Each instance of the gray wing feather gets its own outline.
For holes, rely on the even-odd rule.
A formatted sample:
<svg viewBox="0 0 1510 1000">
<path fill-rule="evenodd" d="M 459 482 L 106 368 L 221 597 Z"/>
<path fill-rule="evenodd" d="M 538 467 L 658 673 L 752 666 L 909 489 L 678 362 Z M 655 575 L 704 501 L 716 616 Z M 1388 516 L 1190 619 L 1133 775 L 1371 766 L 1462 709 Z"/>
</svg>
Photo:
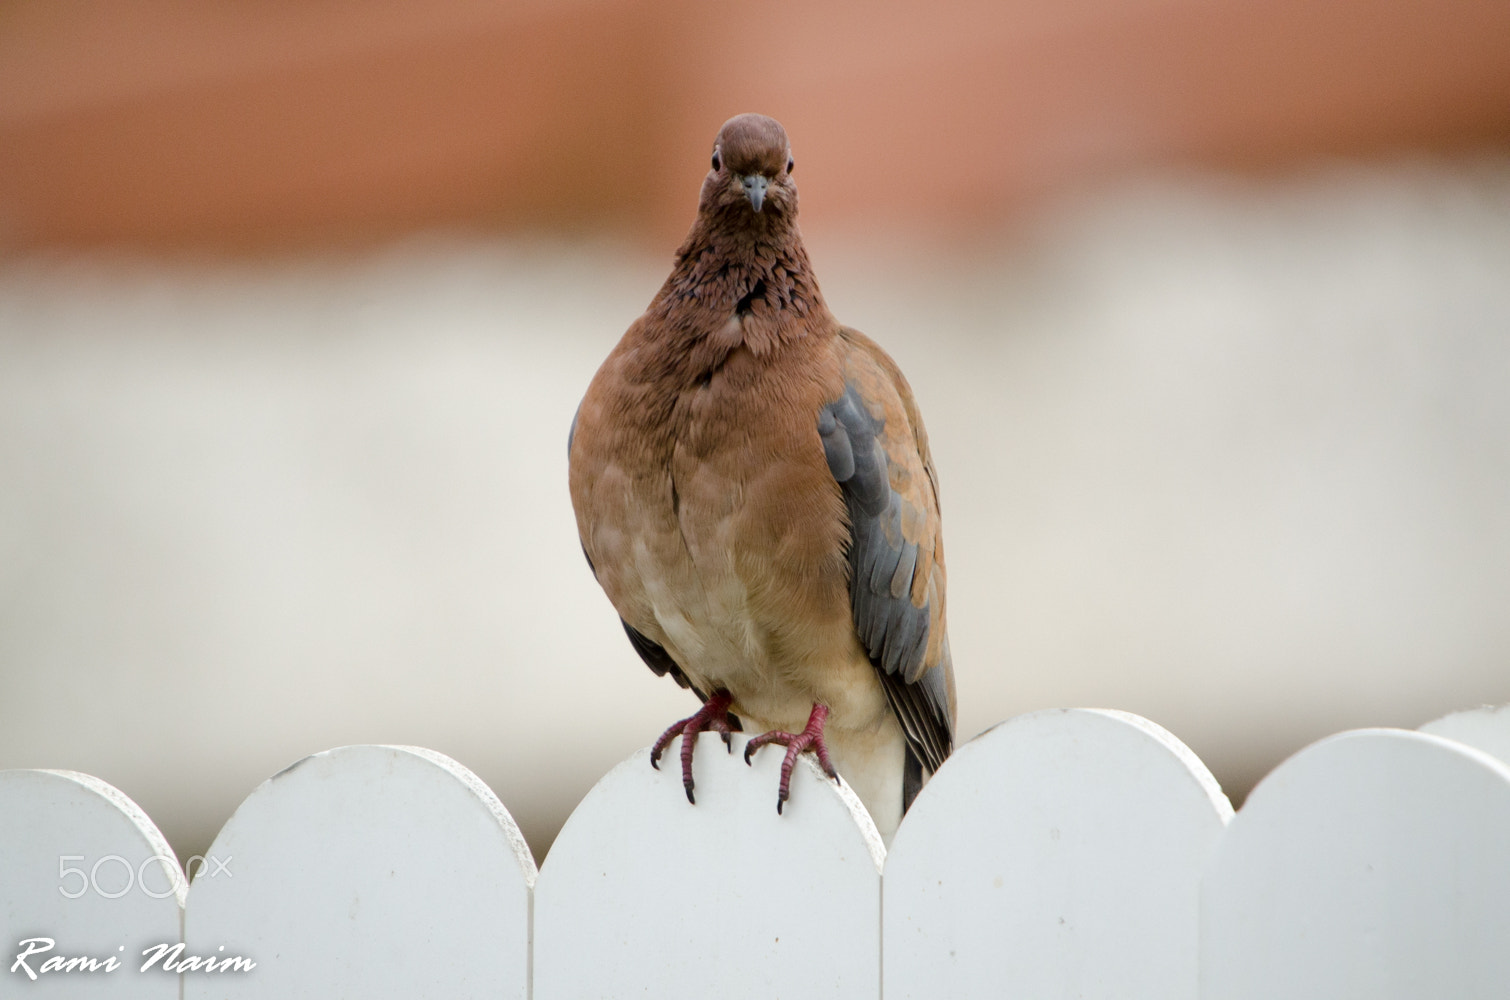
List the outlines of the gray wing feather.
<svg viewBox="0 0 1510 1000">
<path fill-rule="evenodd" d="M 922 670 L 931 626 L 930 606 L 915 607 L 909 598 L 917 560 L 917 545 L 904 540 L 901 528 L 901 497 L 891 489 L 887 457 L 881 441 L 882 422 L 871 415 L 858 388 L 851 382 L 842 396 L 819 412 L 818 427 L 830 471 L 841 488 L 850 519 L 851 607 L 856 630 L 881 680 L 889 702 L 904 729 L 909 750 L 928 771 L 936 771 L 951 751 L 953 736 L 945 674 L 949 665 L 946 643 L 943 661 L 933 670 Z"/>
</svg>

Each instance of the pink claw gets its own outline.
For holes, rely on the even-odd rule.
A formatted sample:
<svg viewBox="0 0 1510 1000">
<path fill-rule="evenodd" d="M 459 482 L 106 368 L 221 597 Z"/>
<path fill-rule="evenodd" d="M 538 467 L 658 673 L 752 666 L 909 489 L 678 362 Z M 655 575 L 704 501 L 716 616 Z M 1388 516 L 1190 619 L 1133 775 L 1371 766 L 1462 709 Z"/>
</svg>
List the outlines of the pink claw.
<svg viewBox="0 0 1510 1000">
<path fill-rule="evenodd" d="M 670 726 L 656 741 L 651 749 L 650 762 L 654 768 L 659 769 L 658 762 L 662 753 L 677 736 L 683 737 L 680 752 L 684 787 L 689 803 L 695 804 L 692 764 L 693 754 L 697 734 L 706 731 L 719 732 L 728 750 L 732 753 L 731 730 L 728 713 L 732 702 L 732 695 L 726 690 L 721 689 L 714 692 L 700 710 L 693 715 Z"/>
<path fill-rule="evenodd" d="M 777 810 L 780 815 L 784 804 L 790 797 L 790 779 L 798 756 L 803 752 L 814 752 L 825 774 L 833 780 L 838 781 L 838 775 L 830 759 L 823 732 L 829 710 L 827 706 L 815 702 L 806 726 L 802 732 L 797 734 L 774 730 L 753 738 L 747 743 L 744 753 L 745 762 L 749 765 L 755 751 L 771 742 L 787 747 L 780 773 Z"/>
</svg>

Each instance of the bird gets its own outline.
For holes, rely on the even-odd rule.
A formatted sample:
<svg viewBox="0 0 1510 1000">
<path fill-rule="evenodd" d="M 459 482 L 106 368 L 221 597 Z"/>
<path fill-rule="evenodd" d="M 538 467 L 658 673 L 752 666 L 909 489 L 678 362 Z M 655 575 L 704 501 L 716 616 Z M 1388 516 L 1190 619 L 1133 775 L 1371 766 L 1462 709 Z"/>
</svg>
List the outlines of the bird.
<svg viewBox="0 0 1510 1000">
<path fill-rule="evenodd" d="M 876 342 L 835 320 L 822 296 L 798 227 L 794 158 L 785 128 L 772 117 L 743 113 L 725 121 L 716 136 L 694 223 L 675 256 L 670 276 L 599 367 L 579 404 L 568 436 L 569 486 L 583 553 L 640 658 L 658 675 L 668 675 L 703 701 L 700 710 L 668 727 L 651 749 L 653 766 L 678 736 L 685 796 L 696 804 L 691 762 L 698 732 L 758 731 L 746 744 L 745 759 L 772 743 L 785 747 L 777 792 L 777 812 L 789 801 L 791 772 L 800 753 L 812 753 L 830 779 L 843 775 L 888 843 L 919 789 L 952 752 L 957 714 L 955 684 L 946 627 L 945 566 L 936 473 L 921 415 L 902 370 Z"/>
</svg>

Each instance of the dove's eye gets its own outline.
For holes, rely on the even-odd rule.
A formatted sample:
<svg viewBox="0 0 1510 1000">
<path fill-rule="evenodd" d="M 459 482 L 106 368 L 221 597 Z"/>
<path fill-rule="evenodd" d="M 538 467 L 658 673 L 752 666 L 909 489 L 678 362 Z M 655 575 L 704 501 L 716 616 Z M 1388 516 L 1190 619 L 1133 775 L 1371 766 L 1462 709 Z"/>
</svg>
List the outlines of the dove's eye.
<svg viewBox="0 0 1510 1000">
<path fill-rule="evenodd" d="M 794 159 L 789 156 L 789 157 L 786 169 L 787 173 L 791 174 L 794 170 Z"/>
<path fill-rule="evenodd" d="M 715 172 L 721 170 L 721 159 L 718 151 L 716 150 L 712 153 L 711 166 Z"/>
</svg>

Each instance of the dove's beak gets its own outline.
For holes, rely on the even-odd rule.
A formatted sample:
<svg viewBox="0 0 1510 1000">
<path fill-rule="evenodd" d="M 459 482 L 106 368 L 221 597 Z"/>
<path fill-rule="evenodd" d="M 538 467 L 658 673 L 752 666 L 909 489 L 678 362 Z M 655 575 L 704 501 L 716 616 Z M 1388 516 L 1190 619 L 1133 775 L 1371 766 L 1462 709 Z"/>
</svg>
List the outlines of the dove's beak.
<svg viewBox="0 0 1510 1000">
<path fill-rule="evenodd" d="M 742 177 L 741 181 L 746 195 L 753 209 L 758 214 L 761 210 L 768 185 L 768 180 L 764 175 L 755 174 Z"/>
</svg>

